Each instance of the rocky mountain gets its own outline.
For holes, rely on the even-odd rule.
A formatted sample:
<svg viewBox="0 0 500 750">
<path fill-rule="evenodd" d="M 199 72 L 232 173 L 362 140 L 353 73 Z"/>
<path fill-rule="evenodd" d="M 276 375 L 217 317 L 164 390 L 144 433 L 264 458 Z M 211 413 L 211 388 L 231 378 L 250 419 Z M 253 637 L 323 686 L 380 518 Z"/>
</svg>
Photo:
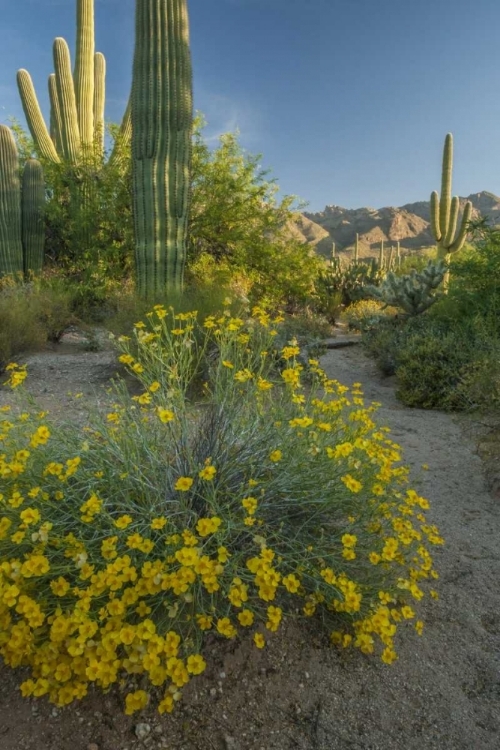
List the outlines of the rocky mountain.
<svg viewBox="0 0 500 750">
<path fill-rule="evenodd" d="M 290 229 L 292 235 L 303 240 L 315 248 L 317 252 L 327 257 L 331 254 L 333 241 L 339 253 L 351 254 L 355 242 L 356 232 L 359 236 L 359 257 L 377 257 L 382 239 L 387 250 L 399 241 L 402 254 L 418 252 L 435 245 L 430 228 L 430 201 L 421 201 L 397 207 L 347 209 L 334 205 L 327 205 L 323 211 L 314 213 L 304 212 Z M 500 198 L 491 193 L 485 191 L 460 198 L 461 208 L 469 199 L 473 206 L 473 218 L 487 217 L 492 224 L 500 224 Z"/>
</svg>

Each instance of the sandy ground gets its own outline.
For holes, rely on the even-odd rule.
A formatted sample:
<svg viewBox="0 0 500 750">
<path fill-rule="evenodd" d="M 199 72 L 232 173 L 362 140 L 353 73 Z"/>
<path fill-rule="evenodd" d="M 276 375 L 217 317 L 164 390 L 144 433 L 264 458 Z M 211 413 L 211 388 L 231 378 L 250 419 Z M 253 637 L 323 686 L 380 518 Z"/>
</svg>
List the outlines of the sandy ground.
<svg viewBox="0 0 500 750">
<path fill-rule="evenodd" d="M 17 690 L 22 675 L 0 668 L 0 750 L 136 750 L 140 748 L 184 750 L 496 750 L 500 747 L 500 500 L 489 491 L 470 423 L 443 413 L 407 409 L 397 402 L 392 381 L 381 379 L 359 347 L 329 351 L 321 360 L 328 374 L 349 385 L 361 380 L 367 399 L 383 402 L 378 421 L 391 426 L 393 438 L 403 446 L 406 463 L 412 467 L 413 485 L 433 503 L 428 519 L 438 525 L 447 545 L 435 552 L 440 600 L 427 602 L 421 613 L 426 624 L 422 638 L 410 629 L 399 638 L 399 660 L 390 667 L 359 653 L 341 653 L 330 647 L 312 623 L 287 625 L 262 652 L 247 642 L 208 644 L 209 669 L 186 689 L 182 703 L 173 716 L 162 718 L 147 710 L 140 718 L 122 716 L 120 691 L 91 695 L 80 705 L 60 710 L 41 702 L 22 699 Z M 28 356 L 29 388 L 42 405 L 61 418 L 83 416 L 82 402 L 104 403 L 108 397 L 105 390 L 116 368 L 112 351 L 83 352 L 76 341 L 68 341 L 59 350 Z M 0 388 L 0 405 L 12 397 Z"/>
</svg>

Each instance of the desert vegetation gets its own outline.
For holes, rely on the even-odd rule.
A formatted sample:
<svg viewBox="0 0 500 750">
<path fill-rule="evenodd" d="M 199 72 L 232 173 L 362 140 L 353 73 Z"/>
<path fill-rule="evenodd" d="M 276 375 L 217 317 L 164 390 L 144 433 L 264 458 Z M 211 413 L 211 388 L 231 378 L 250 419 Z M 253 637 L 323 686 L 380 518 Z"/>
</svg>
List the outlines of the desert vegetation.
<svg viewBox="0 0 500 750">
<path fill-rule="evenodd" d="M 472 222 L 469 203 L 459 218 L 459 198 L 452 198 L 452 137 L 446 136 L 441 194 L 432 193 L 431 213 L 436 245 L 434 257 L 408 257 L 383 250 L 374 259 L 359 259 L 357 239 L 352 260 L 335 253 L 326 261 L 288 231 L 301 205 L 294 195 L 277 200 L 277 184 L 239 144 L 237 133 L 226 133 L 212 151 L 205 142 L 203 115 L 193 114 L 188 20 L 186 0 L 137 0 L 135 53 L 130 101 L 121 125 L 104 125 L 105 60 L 94 45 L 93 0 L 78 0 L 76 64 L 73 74 L 67 42 L 55 39 L 49 126 L 43 118 L 29 74 L 20 70 L 17 80 L 30 133 L 17 124 L 0 127 L 0 367 L 4 387 L 19 393 L 19 402 L 0 414 L 0 654 L 5 666 L 29 670 L 20 687 L 24 696 L 47 697 L 59 707 L 83 698 L 91 687 L 105 691 L 127 678 L 124 712 L 131 715 L 150 704 L 170 714 L 188 682 L 205 670 L 207 638 L 250 638 L 259 650 L 286 619 L 314 618 L 339 649 L 355 648 L 390 665 L 409 626 L 421 634 L 420 600 L 437 597 L 432 548 L 443 543 L 439 530 L 425 518 L 430 504 L 410 484 L 401 451 L 377 416 L 377 403 L 366 403 L 360 385 L 349 388 L 327 376 L 307 345 L 328 335 L 340 320 L 362 333 L 363 343 L 386 375 L 395 375 L 400 399 L 408 406 L 451 410 L 494 409 L 500 407 L 500 231 L 484 222 Z M 115 383 L 113 408 L 89 413 L 84 426 L 55 421 L 23 396 L 26 353 L 58 341 L 68 325 L 104 327 L 114 335 L 117 358 L 141 391 L 132 396 L 123 381 Z M 166 49 L 175 65 L 162 67 Z M 164 14 L 149 14 L 149 6 L 161 6 Z"/>
</svg>

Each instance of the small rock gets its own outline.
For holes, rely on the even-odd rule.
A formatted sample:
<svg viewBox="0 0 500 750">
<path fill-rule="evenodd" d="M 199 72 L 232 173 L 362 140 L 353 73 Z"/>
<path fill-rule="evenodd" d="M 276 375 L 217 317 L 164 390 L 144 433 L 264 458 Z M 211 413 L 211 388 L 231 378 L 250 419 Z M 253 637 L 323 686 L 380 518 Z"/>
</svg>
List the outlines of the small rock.
<svg viewBox="0 0 500 750">
<path fill-rule="evenodd" d="M 87 746 L 87 750 L 99 750 L 99 746 L 95 743 L 91 743 Z"/>
<path fill-rule="evenodd" d="M 59 712 L 57 708 L 53 708 L 51 712 L 51 716 L 53 717 L 57 717 L 59 714 Z"/>
<path fill-rule="evenodd" d="M 237 750 L 236 746 L 236 742 L 234 738 L 228 735 L 227 734 L 224 738 L 225 746 L 226 750 Z"/>
<path fill-rule="evenodd" d="M 217 694 L 217 689 L 215 688 L 211 688 L 210 691 L 210 695 L 211 697 L 215 697 Z"/>
<path fill-rule="evenodd" d="M 146 723 L 138 723 L 135 728 L 135 734 L 139 740 L 144 740 L 150 734 L 151 730 L 151 726 Z"/>
</svg>

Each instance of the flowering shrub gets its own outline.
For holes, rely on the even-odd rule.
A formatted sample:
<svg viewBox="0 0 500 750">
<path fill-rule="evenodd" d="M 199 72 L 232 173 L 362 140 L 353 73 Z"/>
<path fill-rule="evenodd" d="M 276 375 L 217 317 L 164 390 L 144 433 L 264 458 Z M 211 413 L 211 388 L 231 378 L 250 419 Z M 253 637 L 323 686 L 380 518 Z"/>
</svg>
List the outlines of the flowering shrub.
<svg viewBox="0 0 500 750">
<path fill-rule="evenodd" d="M 403 621 L 423 631 L 413 605 L 424 596 L 425 582 L 436 577 L 428 545 L 443 543 L 436 528 L 425 521 L 428 502 L 407 486 L 407 469 L 401 465 L 399 448 L 373 419 L 377 404 L 365 405 L 358 383 L 350 390 L 327 377 L 314 359 L 309 361 L 314 384 L 302 386 L 299 348 L 293 340 L 273 355 L 273 343 L 279 323 L 258 307 L 247 320 L 226 313 L 199 321 L 195 313 L 177 314 L 158 305 L 135 329 L 133 339 L 119 339 L 120 361 L 142 382 L 144 393 L 131 399 L 120 385 L 112 412 L 92 416 L 86 427 L 52 425 L 44 412 L 5 413 L 0 430 L 0 653 L 7 666 L 29 666 L 32 675 L 20 687 L 25 696 L 44 696 L 61 706 L 83 697 L 91 684 L 106 689 L 124 678 L 138 683 L 125 697 L 125 712 L 131 714 L 158 697 L 158 711 L 171 712 L 184 684 L 207 667 L 202 652 L 207 631 L 231 640 L 248 632 L 259 649 L 288 614 L 320 615 L 335 644 L 378 653 L 386 664 L 396 659 L 395 635 Z M 188 398 L 191 381 L 199 371 L 205 372 L 204 397 L 193 404 Z M 13 388 L 21 384 L 26 370 L 12 365 L 9 382 Z"/>
<path fill-rule="evenodd" d="M 345 321 L 350 329 L 362 330 L 367 326 L 375 325 L 381 318 L 397 315 L 398 311 L 396 308 L 388 306 L 377 300 L 369 299 L 355 302 L 347 307 L 342 315 L 342 320 Z"/>
</svg>

